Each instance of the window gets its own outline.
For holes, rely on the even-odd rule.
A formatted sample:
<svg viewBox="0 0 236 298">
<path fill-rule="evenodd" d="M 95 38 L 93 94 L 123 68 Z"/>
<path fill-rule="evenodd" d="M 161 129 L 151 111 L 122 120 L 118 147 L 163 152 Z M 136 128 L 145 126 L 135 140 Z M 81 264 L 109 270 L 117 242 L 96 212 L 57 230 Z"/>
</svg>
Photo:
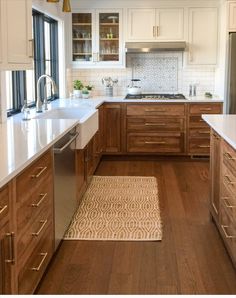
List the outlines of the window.
<svg viewBox="0 0 236 298">
<path fill-rule="evenodd" d="M 20 111 L 25 101 L 28 106 L 34 106 L 37 96 L 36 84 L 39 77 L 43 74 L 48 74 L 54 79 L 57 85 L 59 81 L 58 62 L 58 25 L 57 21 L 37 11 L 33 10 L 32 19 L 33 17 L 33 27 L 34 49 L 34 69 L 32 70 L 7 72 L 7 86 L 10 86 L 7 92 L 7 108 L 9 116 Z M 47 83 L 47 78 L 40 87 L 41 94 L 42 98 L 47 98 L 48 100 L 52 100 L 58 98 L 58 94 L 52 95 L 51 85 Z"/>
</svg>

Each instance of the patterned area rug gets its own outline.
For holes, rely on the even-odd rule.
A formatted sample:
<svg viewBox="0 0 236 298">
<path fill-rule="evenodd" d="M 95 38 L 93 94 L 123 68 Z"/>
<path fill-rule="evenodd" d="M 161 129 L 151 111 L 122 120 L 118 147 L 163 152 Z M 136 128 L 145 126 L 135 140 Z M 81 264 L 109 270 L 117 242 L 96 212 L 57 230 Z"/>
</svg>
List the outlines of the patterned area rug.
<svg viewBox="0 0 236 298">
<path fill-rule="evenodd" d="M 86 192 L 78 209 L 73 218 L 70 226 L 64 238 L 66 240 L 92 240 L 149 241 L 162 240 L 162 228 L 160 216 L 159 201 L 158 191 L 156 178 L 152 177 L 115 176 L 93 176 L 90 186 Z"/>
</svg>

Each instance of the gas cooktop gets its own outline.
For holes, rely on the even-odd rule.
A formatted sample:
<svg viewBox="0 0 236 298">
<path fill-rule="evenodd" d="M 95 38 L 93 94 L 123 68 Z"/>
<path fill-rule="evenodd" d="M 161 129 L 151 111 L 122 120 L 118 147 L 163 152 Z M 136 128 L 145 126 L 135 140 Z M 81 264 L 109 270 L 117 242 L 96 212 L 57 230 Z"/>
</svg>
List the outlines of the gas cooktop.
<svg viewBox="0 0 236 298">
<path fill-rule="evenodd" d="M 145 94 L 135 95 L 127 94 L 125 98 L 126 99 L 131 100 L 129 99 L 134 99 L 151 100 L 177 100 L 186 99 L 184 95 L 182 94 Z"/>
</svg>

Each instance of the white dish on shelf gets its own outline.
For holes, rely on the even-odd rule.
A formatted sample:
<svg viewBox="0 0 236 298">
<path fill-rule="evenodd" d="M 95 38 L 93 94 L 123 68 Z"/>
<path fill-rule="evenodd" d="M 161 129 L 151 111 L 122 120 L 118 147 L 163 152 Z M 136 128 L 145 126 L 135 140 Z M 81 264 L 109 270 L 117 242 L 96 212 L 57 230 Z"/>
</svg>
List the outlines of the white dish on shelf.
<svg viewBox="0 0 236 298">
<path fill-rule="evenodd" d="M 109 16 L 108 19 L 111 19 L 113 23 L 116 23 L 116 21 L 118 18 L 118 16 Z"/>
</svg>

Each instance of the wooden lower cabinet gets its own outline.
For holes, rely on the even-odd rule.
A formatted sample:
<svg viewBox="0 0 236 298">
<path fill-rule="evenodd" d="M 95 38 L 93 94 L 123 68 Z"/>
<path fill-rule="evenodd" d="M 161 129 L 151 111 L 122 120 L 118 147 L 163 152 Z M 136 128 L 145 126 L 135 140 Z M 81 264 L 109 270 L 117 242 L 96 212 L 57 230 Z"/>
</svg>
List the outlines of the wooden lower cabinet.
<svg viewBox="0 0 236 298">
<path fill-rule="evenodd" d="M 122 129 L 122 104 L 116 103 L 106 103 L 103 107 L 103 153 L 113 153 L 113 154 L 122 152 L 121 151 L 121 145 L 122 135 L 121 137 Z"/>
<path fill-rule="evenodd" d="M 219 219 L 219 215 L 220 193 L 220 174 L 221 152 L 221 139 L 219 135 L 215 132 L 212 130 L 211 134 L 211 138 L 210 142 L 211 146 L 210 157 L 210 206 L 212 215 L 217 222 Z"/>
<path fill-rule="evenodd" d="M 0 294 L 9 294 L 14 293 L 14 286 L 13 273 L 15 269 L 15 235 L 13 231 L 10 223 L 11 219 L 11 214 L 10 210 L 11 208 L 10 204 L 11 194 L 11 182 L 0 189 Z"/>
<path fill-rule="evenodd" d="M 189 155 L 204 155 L 208 156 L 210 153 L 210 131 L 209 127 L 206 122 L 202 119 L 201 114 L 222 114 L 222 103 L 188 103 L 187 106 L 187 151 Z"/>
<path fill-rule="evenodd" d="M 235 197 L 236 189 L 236 151 L 213 131 L 211 133 L 211 142 L 212 146 L 210 160 L 211 158 L 211 172 L 210 170 L 211 178 L 211 213 L 218 228 L 227 249 L 236 268 L 236 195 Z"/>
<path fill-rule="evenodd" d="M 16 224 L 16 249 L 17 269 L 16 271 L 19 294 L 32 294 L 36 288 L 45 269 L 51 257 L 54 250 L 54 209 L 53 186 L 53 157 L 52 150 L 49 150 L 34 162 L 15 178 L 15 182 L 16 204 L 15 208 Z"/>
</svg>

